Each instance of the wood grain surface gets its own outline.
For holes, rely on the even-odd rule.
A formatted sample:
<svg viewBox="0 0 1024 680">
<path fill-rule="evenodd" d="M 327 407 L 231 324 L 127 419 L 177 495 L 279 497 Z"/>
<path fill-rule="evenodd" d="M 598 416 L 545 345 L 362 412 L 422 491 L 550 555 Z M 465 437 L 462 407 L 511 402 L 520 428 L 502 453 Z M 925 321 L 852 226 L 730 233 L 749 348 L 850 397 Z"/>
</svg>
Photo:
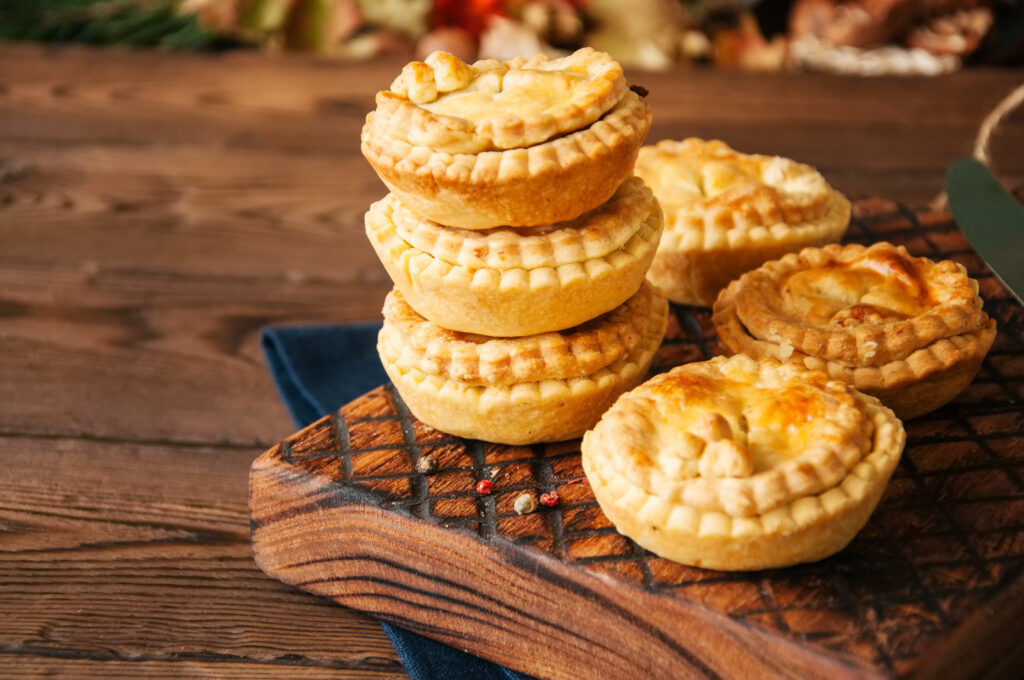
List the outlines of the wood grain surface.
<svg viewBox="0 0 1024 680">
<path fill-rule="evenodd" d="M 781 569 L 729 573 L 683 566 L 658 557 L 619 534 L 599 508 L 583 474 L 577 441 L 515 447 L 459 439 L 419 423 L 392 386 L 380 387 L 268 451 L 254 462 L 250 482 L 250 512 L 256 561 L 265 572 L 299 588 L 378 615 L 539 677 L 773 677 L 806 678 L 998 676 L 1008 656 L 1022 663 L 1014 621 L 1024 619 L 1024 443 L 1019 435 L 1024 418 L 1024 309 L 981 263 L 947 213 L 919 213 L 885 200 L 858 201 L 847 240 L 866 244 L 884 240 L 907 246 L 912 254 L 958 260 L 980 284 L 987 313 L 998 323 L 999 335 L 974 382 L 945 407 L 906 422 L 907 448 L 875 514 L 848 547 L 828 560 Z M 673 305 L 669 330 L 655 361 L 655 371 L 722 353 L 706 310 Z M 520 516 L 512 510 L 517 495 L 558 492 L 560 505 Z M 414 465 L 425 455 L 437 460 L 436 473 L 416 474 Z M 493 483 L 493 493 L 482 497 L 474 487 L 482 478 Z"/>
<path fill-rule="evenodd" d="M 250 557 L 246 504 L 246 471 L 254 457 L 293 430 L 258 351 L 258 329 L 268 324 L 359 321 L 377 318 L 389 284 L 362 233 L 362 213 L 384 190 L 358 152 L 358 132 L 376 90 L 391 81 L 400 63 L 343 65 L 305 57 L 269 57 L 253 53 L 203 55 L 0 44 L 0 612 L 0 675 L 81 677 L 154 675 L 391 678 L 405 675 L 385 637 L 371 618 L 291 589 L 261 574 Z M 762 76 L 684 70 L 632 77 L 649 88 L 656 119 L 651 138 L 714 135 L 748 150 L 781 153 L 816 164 L 844 191 L 924 202 L 938 192 L 947 163 L 969 152 L 977 124 L 1020 77 L 1018 72 L 972 71 L 936 80 L 856 80 L 818 76 Z M 1012 183 L 1024 182 L 1024 128 L 1012 118 L 995 138 L 994 151 L 1001 175 Z"/>
</svg>

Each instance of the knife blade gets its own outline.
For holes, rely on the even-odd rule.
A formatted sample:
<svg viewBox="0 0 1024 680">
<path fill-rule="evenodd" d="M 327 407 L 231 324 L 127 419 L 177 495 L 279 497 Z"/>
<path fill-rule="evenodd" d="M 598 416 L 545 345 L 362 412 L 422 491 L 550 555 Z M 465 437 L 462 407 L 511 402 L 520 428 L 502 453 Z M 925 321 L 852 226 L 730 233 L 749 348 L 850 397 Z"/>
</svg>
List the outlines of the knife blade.
<svg viewBox="0 0 1024 680">
<path fill-rule="evenodd" d="M 973 159 L 961 159 L 953 164 L 947 175 L 946 188 L 950 208 L 957 224 L 975 250 L 986 262 L 993 272 L 1019 301 L 1024 302 L 1024 206 L 1006 191 L 985 165 Z"/>
</svg>

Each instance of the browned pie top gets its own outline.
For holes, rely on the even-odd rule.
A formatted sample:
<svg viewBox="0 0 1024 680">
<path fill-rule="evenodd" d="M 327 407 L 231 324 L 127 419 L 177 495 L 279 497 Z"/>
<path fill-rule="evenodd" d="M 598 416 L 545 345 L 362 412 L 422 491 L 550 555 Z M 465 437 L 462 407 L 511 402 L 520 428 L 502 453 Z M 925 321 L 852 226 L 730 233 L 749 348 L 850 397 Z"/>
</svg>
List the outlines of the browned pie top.
<svg viewBox="0 0 1024 680">
<path fill-rule="evenodd" d="M 690 138 L 680 141 L 666 140 L 640 149 L 635 171 L 652 189 L 665 210 L 667 230 L 683 249 L 691 249 L 715 237 L 712 232 L 737 229 L 745 232 L 758 227 L 781 229 L 787 225 L 793 227 L 827 221 L 848 221 L 848 204 L 813 167 L 786 158 L 736 152 L 722 141 Z M 721 236 L 731 243 L 738 235 Z"/>
<path fill-rule="evenodd" d="M 389 89 L 378 94 L 374 125 L 379 131 L 405 139 L 412 144 L 454 154 L 528 147 L 592 124 L 619 102 L 628 91 L 621 65 L 606 54 L 587 47 L 565 57 L 552 59 L 542 54 L 508 61 L 482 60 L 471 65 L 446 52 L 434 52 L 422 62 L 415 61 L 408 64 Z"/>
<path fill-rule="evenodd" d="M 905 248 L 882 242 L 868 248 L 858 245 L 809 248 L 764 266 L 741 277 L 732 287 L 738 318 L 751 335 L 814 356 L 856 365 L 877 366 L 899 359 L 940 339 L 975 331 L 987 322 L 977 290 L 977 285 L 958 263 L 911 257 Z"/>
<path fill-rule="evenodd" d="M 741 354 L 682 366 L 654 378 L 621 397 L 587 436 L 583 446 L 595 465 L 615 471 L 633 487 L 659 499 L 670 507 L 685 506 L 697 511 L 719 511 L 733 517 L 754 517 L 833 488 L 882 443 L 876 430 L 880 413 L 889 426 L 897 422 L 890 412 L 843 381 L 831 379 L 824 373 L 769 358 L 758 362 Z M 892 434 L 887 428 L 885 447 Z"/>
</svg>

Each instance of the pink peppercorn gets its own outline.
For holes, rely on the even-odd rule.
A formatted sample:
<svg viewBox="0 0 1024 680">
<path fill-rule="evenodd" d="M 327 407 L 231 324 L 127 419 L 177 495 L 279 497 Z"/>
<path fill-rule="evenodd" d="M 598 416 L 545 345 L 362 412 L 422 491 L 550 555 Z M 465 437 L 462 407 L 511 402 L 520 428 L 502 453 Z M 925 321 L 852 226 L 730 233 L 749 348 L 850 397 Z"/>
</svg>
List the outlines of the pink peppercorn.
<svg viewBox="0 0 1024 680">
<path fill-rule="evenodd" d="M 476 485 L 476 490 L 478 494 L 483 495 L 490 495 L 492 490 L 493 486 L 492 482 L 488 480 L 480 480 Z"/>
<path fill-rule="evenodd" d="M 548 507 L 554 507 L 558 505 L 560 499 L 558 494 L 555 490 L 549 493 L 545 493 L 540 496 L 540 501 L 541 505 Z"/>
</svg>

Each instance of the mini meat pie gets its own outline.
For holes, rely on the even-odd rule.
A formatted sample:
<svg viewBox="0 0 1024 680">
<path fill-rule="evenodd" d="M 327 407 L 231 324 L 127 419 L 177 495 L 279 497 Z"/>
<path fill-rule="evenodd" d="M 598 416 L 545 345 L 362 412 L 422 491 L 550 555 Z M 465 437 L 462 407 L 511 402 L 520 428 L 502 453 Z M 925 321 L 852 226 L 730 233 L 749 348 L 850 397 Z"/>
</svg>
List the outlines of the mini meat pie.
<svg viewBox="0 0 1024 680">
<path fill-rule="evenodd" d="M 714 307 L 713 320 L 722 343 L 730 352 L 795 361 L 851 383 L 858 389 L 878 397 L 905 420 L 943 406 L 971 382 L 995 337 L 995 323 L 984 313 L 976 284 L 956 262 L 911 257 L 905 248 L 882 242 L 868 247 L 857 245 L 810 248 L 769 263 L 741 277 L 721 293 Z"/>
<path fill-rule="evenodd" d="M 376 110 L 368 115 L 362 134 L 362 151 L 385 184 L 412 211 L 444 225 L 476 230 L 501 226 L 537 226 L 570 219 L 605 202 L 629 174 L 650 124 L 650 110 L 644 99 L 628 89 L 621 66 L 608 55 L 586 48 L 558 60 L 541 55 L 504 62 L 489 59 L 469 65 L 449 54 L 436 52 L 423 61 L 408 64 L 389 90 L 378 93 Z"/>
<path fill-rule="evenodd" d="M 903 450 L 905 435 L 901 424 L 889 409 L 845 383 L 817 371 L 771 359 L 759 362 L 743 355 L 684 365 L 650 380 L 620 397 L 593 429 L 585 434 L 582 445 L 583 467 L 600 506 L 619 531 L 660 556 L 689 565 L 724 570 L 751 570 L 773 568 L 822 559 L 844 548 L 865 523 L 876 506 Z"/>
<path fill-rule="evenodd" d="M 405 301 L 421 315 L 444 328 L 493 336 L 523 336 L 569 328 L 615 308 L 636 292 L 655 253 L 662 227 L 662 213 L 650 190 L 636 177 L 625 180 L 609 201 L 575 219 L 542 227 L 477 231 L 448 228 L 417 216 L 392 195 L 372 205 L 365 219 L 367 236 Z"/>
<path fill-rule="evenodd" d="M 378 339 L 378 351 L 388 375 L 412 413 L 428 425 L 459 436 L 517 445 L 579 437 L 621 393 L 643 381 L 667 326 L 668 302 L 645 283 L 633 297 L 612 311 L 562 333 L 549 333 L 517 338 L 494 338 L 448 330 L 428 321 L 411 309 L 397 290 L 388 295 L 384 308 L 384 324 Z"/>
<path fill-rule="evenodd" d="M 838 241 L 844 234 L 850 219 L 850 202 L 830 187 L 814 168 L 785 158 L 738 153 L 722 142 L 690 138 L 681 142 L 666 140 L 640 150 L 635 172 L 652 188 L 665 213 L 665 230 L 648 278 L 673 302 L 710 307 L 719 291 L 739 275 L 771 259 L 806 247 Z"/>
</svg>

